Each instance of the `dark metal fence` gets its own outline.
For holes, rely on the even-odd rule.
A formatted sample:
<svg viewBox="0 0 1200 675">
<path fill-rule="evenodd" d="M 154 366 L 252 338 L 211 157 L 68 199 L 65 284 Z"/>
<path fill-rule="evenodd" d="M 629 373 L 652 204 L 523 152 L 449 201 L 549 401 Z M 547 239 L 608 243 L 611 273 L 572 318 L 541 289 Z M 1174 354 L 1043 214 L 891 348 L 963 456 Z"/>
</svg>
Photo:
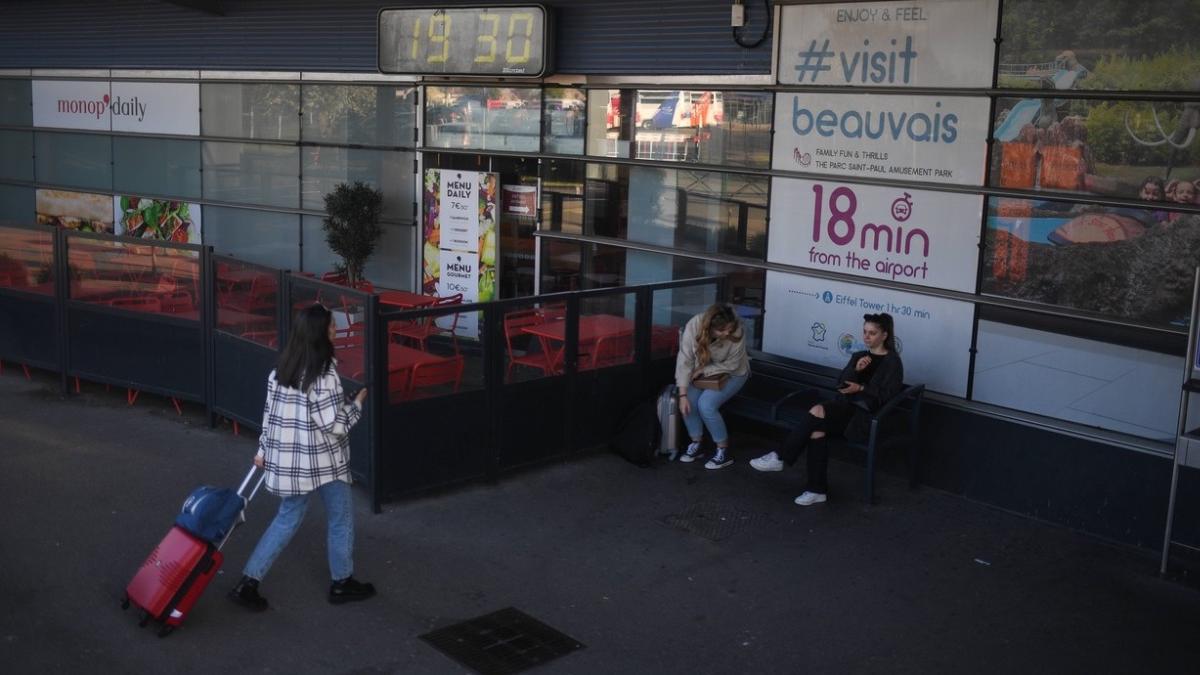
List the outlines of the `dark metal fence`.
<svg viewBox="0 0 1200 675">
<path fill-rule="evenodd" d="M 220 416 L 256 430 L 260 424 L 267 377 L 275 364 L 295 310 L 319 302 L 334 313 L 336 361 L 348 395 L 365 386 L 370 392 L 364 418 L 351 434 L 352 472 L 370 487 L 374 508 L 387 501 L 479 478 L 494 479 L 502 473 L 604 444 L 629 410 L 671 380 L 680 329 L 689 318 L 725 293 L 721 276 L 628 287 L 569 292 L 477 304 L 407 293 L 358 290 L 212 253 L 211 247 L 123 238 L 35 226 L 0 226 L 0 359 L 60 372 L 63 392 L 78 391 L 83 380 L 126 387 L 131 405 L 141 390 L 204 404 L 211 424 Z"/>
</svg>

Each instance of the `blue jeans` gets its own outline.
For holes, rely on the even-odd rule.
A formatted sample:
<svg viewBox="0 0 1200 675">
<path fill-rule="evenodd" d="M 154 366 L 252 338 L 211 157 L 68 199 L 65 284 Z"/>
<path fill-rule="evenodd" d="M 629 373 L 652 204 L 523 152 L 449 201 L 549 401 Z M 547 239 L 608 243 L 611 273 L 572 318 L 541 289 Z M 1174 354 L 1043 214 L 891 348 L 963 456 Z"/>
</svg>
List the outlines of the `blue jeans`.
<svg viewBox="0 0 1200 675">
<path fill-rule="evenodd" d="M 321 496 L 327 516 L 327 550 L 331 577 L 335 582 L 351 576 L 353 571 L 353 547 L 354 531 L 353 502 L 350 484 L 336 480 L 321 486 L 314 491 Z M 246 565 L 243 574 L 261 581 L 269 570 L 277 557 L 288 544 L 304 519 L 311 494 L 282 497 L 278 513 L 261 538 Z"/>
<path fill-rule="evenodd" d="M 721 390 L 701 389 L 689 384 L 687 395 L 690 405 L 690 413 L 684 417 L 684 423 L 690 437 L 694 440 L 702 438 L 703 434 L 702 424 L 708 429 L 715 443 L 722 446 L 728 441 L 728 431 L 719 410 L 721 405 L 739 392 L 749 378 L 749 372 L 745 375 L 729 377 Z"/>
</svg>

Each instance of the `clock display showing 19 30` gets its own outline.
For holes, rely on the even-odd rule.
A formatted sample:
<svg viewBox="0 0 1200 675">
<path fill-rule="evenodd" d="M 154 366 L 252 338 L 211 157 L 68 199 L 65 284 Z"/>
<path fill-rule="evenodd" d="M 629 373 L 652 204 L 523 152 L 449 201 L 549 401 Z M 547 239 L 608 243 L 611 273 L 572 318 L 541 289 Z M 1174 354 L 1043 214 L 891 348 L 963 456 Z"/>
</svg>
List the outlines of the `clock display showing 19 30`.
<svg viewBox="0 0 1200 675">
<path fill-rule="evenodd" d="M 378 65 L 381 72 L 394 74 L 465 75 L 487 75 L 537 77 L 546 74 L 547 66 L 546 52 L 548 23 L 545 8 L 537 5 L 521 6 L 385 9 L 379 12 Z"/>
</svg>

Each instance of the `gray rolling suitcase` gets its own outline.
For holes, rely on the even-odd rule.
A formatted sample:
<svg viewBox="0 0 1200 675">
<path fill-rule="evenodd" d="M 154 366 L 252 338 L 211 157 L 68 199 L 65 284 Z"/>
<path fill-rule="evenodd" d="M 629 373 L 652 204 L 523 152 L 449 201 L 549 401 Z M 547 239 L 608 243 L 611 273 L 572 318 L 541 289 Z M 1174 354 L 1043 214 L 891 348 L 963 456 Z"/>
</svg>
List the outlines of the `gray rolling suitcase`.
<svg viewBox="0 0 1200 675">
<path fill-rule="evenodd" d="M 676 384 L 670 384 L 665 387 L 658 399 L 658 415 L 661 431 L 661 437 L 657 453 L 668 455 L 669 461 L 674 461 L 679 453 L 679 447 L 681 419 Z"/>
</svg>

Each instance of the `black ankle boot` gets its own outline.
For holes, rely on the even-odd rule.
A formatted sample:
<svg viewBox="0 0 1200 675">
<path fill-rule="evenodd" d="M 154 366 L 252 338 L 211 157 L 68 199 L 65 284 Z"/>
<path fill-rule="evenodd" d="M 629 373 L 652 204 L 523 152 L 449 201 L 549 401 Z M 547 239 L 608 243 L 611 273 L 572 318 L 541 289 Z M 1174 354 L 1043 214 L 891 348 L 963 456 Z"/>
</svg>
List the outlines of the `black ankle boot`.
<svg viewBox="0 0 1200 675">
<path fill-rule="evenodd" d="M 348 577 L 340 581 L 335 581 L 331 585 L 328 597 L 330 604 L 341 604 L 347 602 L 367 599 L 375 595 L 376 591 L 372 583 L 359 582 L 352 577 Z"/>
<path fill-rule="evenodd" d="M 268 601 L 258 593 L 258 589 L 259 581 L 248 576 L 243 576 L 236 586 L 230 591 L 229 596 L 235 602 L 253 611 L 260 612 L 268 608 Z"/>
</svg>

